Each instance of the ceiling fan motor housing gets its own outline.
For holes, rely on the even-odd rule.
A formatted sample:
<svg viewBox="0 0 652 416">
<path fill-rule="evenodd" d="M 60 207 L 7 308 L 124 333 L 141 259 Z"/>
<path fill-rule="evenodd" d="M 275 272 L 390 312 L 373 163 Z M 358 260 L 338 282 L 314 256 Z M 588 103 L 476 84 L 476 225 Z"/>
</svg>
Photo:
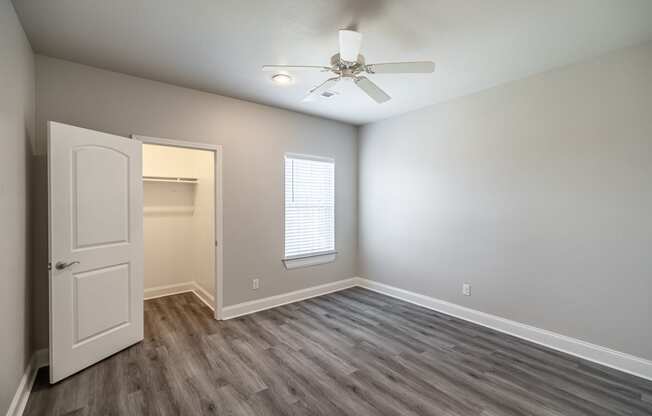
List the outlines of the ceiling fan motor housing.
<svg viewBox="0 0 652 416">
<path fill-rule="evenodd" d="M 356 78 L 355 77 L 366 69 L 364 55 L 359 54 L 356 62 L 351 62 L 343 61 L 340 57 L 340 53 L 331 56 L 331 63 L 333 72 L 334 72 L 342 77 Z"/>
</svg>

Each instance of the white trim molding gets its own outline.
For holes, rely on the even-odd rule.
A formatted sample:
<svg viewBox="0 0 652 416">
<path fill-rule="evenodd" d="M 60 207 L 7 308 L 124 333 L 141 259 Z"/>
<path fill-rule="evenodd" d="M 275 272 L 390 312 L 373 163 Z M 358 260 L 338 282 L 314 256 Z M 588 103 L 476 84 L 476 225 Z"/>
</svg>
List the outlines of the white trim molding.
<svg viewBox="0 0 652 416">
<path fill-rule="evenodd" d="M 33 353 L 21 379 L 16 392 L 8 409 L 6 415 L 9 416 L 21 416 L 23 413 L 26 406 L 39 369 L 48 365 L 48 352 L 47 348 L 42 350 L 38 350 Z"/>
<path fill-rule="evenodd" d="M 413 292 L 363 278 L 357 278 L 356 282 L 358 286 L 440 312 L 536 343 L 549 348 L 562 352 L 652 381 L 652 361 L 614 350 L 574 338 L 507 319 Z"/>
<path fill-rule="evenodd" d="M 176 284 L 146 288 L 144 291 L 144 300 L 154 299 L 184 293 L 192 293 L 207 306 L 214 311 L 215 300 L 213 296 L 195 281 L 184 282 Z"/>
<path fill-rule="evenodd" d="M 144 289 L 144 300 L 148 300 L 157 298 L 162 297 L 194 291 L 196 283 L 192 281 L 185 282 L 176 284 L 153 287 Z"/>
<path fill-rule="evenodd" d="M 196 282 L 193 282 L 194 288 L 192 291 L 204 304 L 214 311 L 215 309 L 215 301 L 214 296 L 209 293 L 209 292 Z"/>
<path fill-rule="evenodd" d="M 323 264 L 334 262 L 336 259 L 337 252 L 332 252 L 325 254 L 284 259 L 282 260 L 287 270 L 298 268 L 307 267 Z"/>
<path fill-rule="evenodd" d="M 358 278 L 347 279 L 286 293 L 261 299 L 245 302 L 229 306 L 223 308 L 223 319 L 230 319 L 295 302 L 350 288 L 356 286 L 358 282 Z"/>
<path fill-rule="evenodd" d="M 207 150 L 216 151 L 219 149 L 219 145 L 201 142 L 194 142 L 188 141 L 162 138 L 140 135 L 132 134 L 131 139 L 142 141 L 144 143 L 155 144 L 164 146 L 179 147 L 197 149 L 203 149 Z"/>
</svg>

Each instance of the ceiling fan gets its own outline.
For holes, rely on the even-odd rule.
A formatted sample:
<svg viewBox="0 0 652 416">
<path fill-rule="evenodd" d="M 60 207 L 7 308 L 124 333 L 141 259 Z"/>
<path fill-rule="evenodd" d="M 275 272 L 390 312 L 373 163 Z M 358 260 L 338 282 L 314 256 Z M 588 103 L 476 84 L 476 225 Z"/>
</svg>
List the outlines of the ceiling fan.
<svg viewBox="0 0 652 416">
<path fill-rule="evenodd" d="M 332 72 L 335 76 L 312 88 L 302 101 L 311 101 L 326 92 L 342 79 L 350 79 L 371 98 L 378 103 L 384 103 L 392 98 L 363 74 L 371 74 L 430 73 L 434 71 L 435 64 L 431 61 L 413 62 L 402 62 L 371 64 L 366 64 L 363 55 L 359 54 L 362 38 L 361 33 L 351 30 L 339 30 L 339 53 L 331 57 L 331 66 L 274 65 L 266 65 L 262 67 L 263 71 L 311 71 Z"/>
</svg>

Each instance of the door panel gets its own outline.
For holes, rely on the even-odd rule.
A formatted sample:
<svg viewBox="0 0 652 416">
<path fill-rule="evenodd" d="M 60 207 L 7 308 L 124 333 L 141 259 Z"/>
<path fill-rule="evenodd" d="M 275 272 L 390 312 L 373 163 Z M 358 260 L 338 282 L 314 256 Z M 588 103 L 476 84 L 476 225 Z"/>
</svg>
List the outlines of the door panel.
<svg viewBox="0 0 652 416">
<path fill-rule="evenodd" d="M 142 155 L 140 142 L 117 136 L 57 123 L 49 122 L 49 147 L 50 259 L 52 266 L 50 274 L 50 382 L 56 382 L 143 339 L 143 236 L 142 213 Z M 72 264 L 62 269 L 56 267 L 57 263 Z"/>
<path fill-rule="evenodd" d="M 74 249 L 97 247 L 103 245 L 128 242 L 129 220 L 129 159 L 127 155 L 110 148 L 95 146 L 84 146 L 73 150 L 72 198 L 73 205 Z M 112 176 L 102 174 L 105 172 L 115 172 Z M 97 218 L 103 219 L 98 223 Z"/>
<path fill-rule="evenodd" d="M 81 273 L 73 273 L 74 283 L 74 303 L 73 308 L 75 320 L 75 345 L 86 341 L 90 338 L 101 335 L 120 327 L 130 322 L 129 305 L 129 283 L 129 264 L 123 264 Z"/>
</svg>

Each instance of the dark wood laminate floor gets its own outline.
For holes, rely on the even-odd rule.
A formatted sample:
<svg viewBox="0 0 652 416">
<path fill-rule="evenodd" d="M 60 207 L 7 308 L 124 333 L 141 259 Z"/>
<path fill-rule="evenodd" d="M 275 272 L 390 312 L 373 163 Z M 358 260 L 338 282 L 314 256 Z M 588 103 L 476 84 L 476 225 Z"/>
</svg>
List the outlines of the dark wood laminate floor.
<svg viewBox="0 0 652 416">
<path fill-rule="evenodd" d="M 213 321 L 210 310 L 190 293 L 147 301 L 145 305 L 145 341 L 53 386 L 47 384 L 47 369 L 40 372 L 24 415 L 343 415 L 459 415 L 463 416 L 536 415 L 652 415 L 652 383 L 563 354 L 463 321 L 359 288 L 355 288 L 223 322 Z"/>
</svg>

